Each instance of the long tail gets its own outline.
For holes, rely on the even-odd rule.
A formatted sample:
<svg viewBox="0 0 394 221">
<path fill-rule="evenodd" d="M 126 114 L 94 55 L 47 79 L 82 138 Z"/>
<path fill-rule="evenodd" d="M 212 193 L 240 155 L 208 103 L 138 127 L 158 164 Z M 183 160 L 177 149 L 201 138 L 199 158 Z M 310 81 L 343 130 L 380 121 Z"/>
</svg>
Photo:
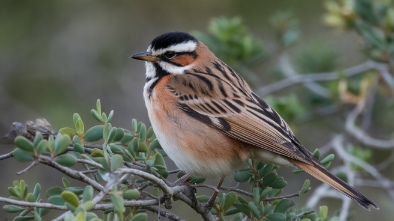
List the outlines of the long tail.
<svg viewBox="0 0 394 221">
<path fill-rule="evenodd" d="M 339 191 L 349 197 L 355 201 L 363 207 L 368 210 L 370 210 L 369 207 L 370 206 L 374 207 L 375 209 L 379 209 L 379 207 L 365 196 L 349 185 L 334 175 L 323 167 L 319 165 L 312 165 L 302 162 L 294 160 L 290 160 L 293 164 L 302 169 L 313 176 L 321 181 L 326 183 Z"/>
</svg>

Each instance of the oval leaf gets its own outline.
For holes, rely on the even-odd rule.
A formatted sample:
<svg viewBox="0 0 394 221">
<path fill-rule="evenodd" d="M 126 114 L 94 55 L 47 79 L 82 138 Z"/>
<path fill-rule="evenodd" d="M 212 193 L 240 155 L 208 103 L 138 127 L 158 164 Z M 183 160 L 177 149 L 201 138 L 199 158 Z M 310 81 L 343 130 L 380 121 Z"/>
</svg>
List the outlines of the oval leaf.
<svg viewBox="0 0 394 221">
<path fill-rule="evenodd" d="M 22 150 L 29 152 L 33 152 L 34 149 L 33 144 L 33 143 L 26 138 L 22 136 L 17 136 L 19 137 L 16 137 L 15 141 L 15 145 Z"/>
<path fill-rule="evenodd" d="M 124 193 L 123 191 L 123 198 L 127 200 L 139 199 L 138 198 L 140 197 L 140 193 L 137 189 L 133 188 L 135 189 L 130 189 L 125 191 Z"/>
<path fill-rule="evenodd" d="M 85 132 L 84 136 L 84 140 L 87 142 L 94 142 L 99 140 L 103 138 L 103 135 L 104 125 L 97 125 L 90 128 Z"/>
<path fill-rule="evenodd" d="M 61 165 L 64 166 L 69 167 L 74 166 L 77 162 L 77 158 L 75 156 L 68 154 L 63 154 L 65 155 L 61 155 L 55 158 L 55 161 Z"/>
<path fill-rule="evenodd" d="M 73 192 L 69 191 L 64 191 L 61 193 L 61 197 L 63 200 L 71 205 L 76 208 L 79 206 L 79 202 L 78 198 Z"/>
<path fill-rule="evenodd" d="M 56 155 L 60 154 L 66 151 L 67 147 L 70 145 L 71 141 L 69 136 L 67 135 L 63 135 L 60 133 L 58 133 L 55 139 L 55 141 L 54 146 L 55 144 L 55 148 L 54 150 Z"/>
<path fill-rule="evenodd" d="M 12 153 L 15 159 L 19 161 L 20 162 L 29 162 L 34 160 L 33 156 L 27 152 L 22 150 L 22 149 L 19 148 L 15 148 L 15 149 Z"/>
</svg>

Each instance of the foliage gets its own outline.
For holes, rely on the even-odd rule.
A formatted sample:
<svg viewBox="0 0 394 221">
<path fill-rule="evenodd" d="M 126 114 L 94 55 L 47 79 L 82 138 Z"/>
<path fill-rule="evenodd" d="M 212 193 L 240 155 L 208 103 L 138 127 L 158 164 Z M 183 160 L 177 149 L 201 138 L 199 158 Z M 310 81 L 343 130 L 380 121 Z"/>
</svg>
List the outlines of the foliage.
<svg viewBox="0 0 394 221">
<path fill-rule="evenodd" d="M 147 214 L 141 211 L 144 207 L 134 206 L 127 206 L 128 202 L 144 202 L 154 195 L 155 189 L 160 188 L 155 182 L 130 174 L 126 177 L 120 178 L 119 174 L 122 168 L 138 168 L 141 172 L 153 175 L 159 179 L 165 179 L 169 177 L 170 173 L 167 169 L 165 161 L 166 155 L 163 151 L 154 134 L 152 128 L 146 128 L 145 124 L 133 119 L 130 130 L 122 128 L 113 127 L 110 122 L 113 112 L 108 117 L 101 109 L 100 100 L 97 100 L 96 109 L 91 109 L 92 116 L 100 123 L 86 130 L 82 119 L 79 114 L 73 114 L 74 128 L 61 128 L 56 136 L 50 135 L 47 140 L 43 139 L 41 133 L 37 132 L 35 138 L 31 141 L 23 136 L 18 136 L 15 140 L 16 149 L 12 152 L 16 160 L 23 162 L 39 163 L 53 166 L 73 178 L 78 174 L 85 174 L 90 176 L 82 179 L 87 186 L 72 186 L 70 181 L 63 176 L 62 180 L 63 186 L 52 187 L 45 191 L 46 201 L 51 204 L 61 206 L 71 212 L 65 214 L 64 220 L 111 220 L 115 219 L 124 220 L 146 220 Z M 283 220 L 307 218 L 311 220 L 318 220 L 319 215 L 307 209 L 296 209 L 293 201 L 285 198 L 297 196 L 310 190 L 309 180 L 305 181 L 300 191 L 292 196 L 282 197 L 278 195 L 287 184 L 283 177 L 279 177 L 276 171 L 277 166 L 249 160 L 247 169 L 235 173 L 234 179 L 239 182 L 246 182 L 250 184 L 251 193 L 241 192 L 235 188 L 227 193 L 222 193 L 217 199 L 211 212 L 221 219 L 236 214 L 235 220 L 241 220 L 245 217 L 270 220 Z M 41 184 L 37 183 L 32 193 L 28 193 L 28 186 L 23 180 L 13 182 L 13 186 L 8 188 L 11 198 L 23 202 L 42 202 Z M 26 220 L 41 219 L 50 212 L 52 208 L 24 206 L 18 206 L 10 204 L 3 207 L 6 212 L 17 213 L 16 220 Z M 193 177 L 188 181 L 192 185 L 197 185 L 204 182 L 204 178 Z M 94 187 L 104 183 L 118 183 L 107 189 Z M 208 201 L 209 196 L 197 195 L 197 200 L 201 203 Z M 94 211 L 100 208 L 104 208 L 104 216 L 100 218 Z M 77 163 L 82 164 L 86 171 L 80 171 L 74 167 Z M 184 173 L 180 171 L 173 174 L 180 178 Z M 95 145 L 91 142 L 102 141 L 102 145 Z M 104 206 L 106 202 L 111 202 L 111 206 Z M 145 193 L 149 189 L 154 192 L 150 194 Z"/>
</svg>

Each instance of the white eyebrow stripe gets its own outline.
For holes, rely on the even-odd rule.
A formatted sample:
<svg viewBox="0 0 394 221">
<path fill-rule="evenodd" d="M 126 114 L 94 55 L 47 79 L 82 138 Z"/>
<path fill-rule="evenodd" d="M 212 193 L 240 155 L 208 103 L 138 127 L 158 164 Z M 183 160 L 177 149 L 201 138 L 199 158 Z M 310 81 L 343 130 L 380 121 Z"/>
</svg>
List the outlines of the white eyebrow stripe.
<svg viewBox="0 0 394 221">
<path fill-rule="evenodd" d="M 156 50 L 152 50 L 152 54 L 155 55 L 159 55 L 165 53 L 166 51 L 183 52 L 191 52 L 195 50 L 197 46 L 197 42 L 193 41 L 188 41 L 186 42 L 174 45 L 171 46 L 163 49 Z"/>
</svg>

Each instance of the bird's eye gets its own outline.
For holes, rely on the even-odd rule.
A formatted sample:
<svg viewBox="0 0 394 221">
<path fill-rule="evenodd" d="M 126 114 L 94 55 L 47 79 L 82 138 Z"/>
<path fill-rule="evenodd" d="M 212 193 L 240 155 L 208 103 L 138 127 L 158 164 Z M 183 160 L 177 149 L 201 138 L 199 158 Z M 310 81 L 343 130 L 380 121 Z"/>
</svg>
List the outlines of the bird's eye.
<svg viewBox="0 0 394 221">
<path fill-rule="evenodd" d="M 175 57 L 176 55 L 176 53 L 172 51 L 167 51 L 169 52 L 164 53 L 164 57 L 167 59 L 171 59 Z"/>
</svg>

